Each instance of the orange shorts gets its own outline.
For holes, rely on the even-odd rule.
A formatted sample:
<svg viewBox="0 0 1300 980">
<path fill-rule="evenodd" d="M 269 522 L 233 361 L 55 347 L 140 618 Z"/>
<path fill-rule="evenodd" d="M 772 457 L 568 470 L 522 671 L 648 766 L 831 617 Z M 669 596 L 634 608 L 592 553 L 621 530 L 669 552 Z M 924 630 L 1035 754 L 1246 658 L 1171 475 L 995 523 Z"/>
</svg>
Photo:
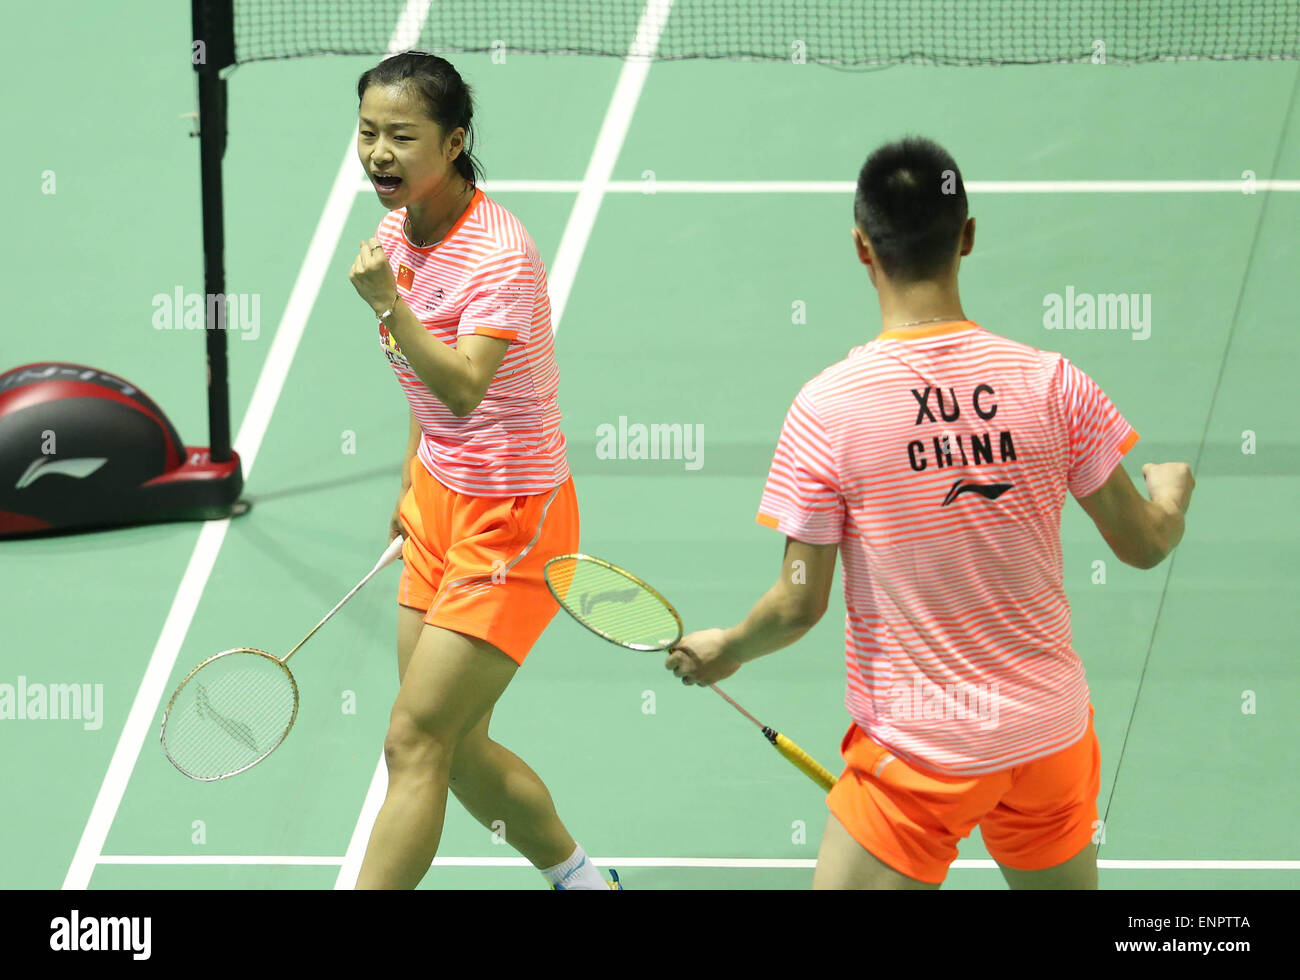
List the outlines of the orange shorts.
<svg viewBox="0 0 1300 980">
<path fill-rule="evenodd" d="M 542 494 L 498 497 L 480 497 L 458 493 L 442 485 L 416 457 L 411 460 L 411 487 L 401 503 L 400 514 L 406 537 L 398 596 L 398 604 L 425 612 L 424 623 L 486 640 L 520 665 L 559 608 L 542 578 L 545 562 L 556 555 L 578 551 L 579 517 L 573 479 Z"/>
<path fill-rule="evenodd" d="M 908 765 L 869 737 L 854 723 L 841 744 L 847 767 L 828 795 L 828 807 L 853 838 L 879 860 L 904 875 L 928 883 L 941 884 L 958 853 L 957 844 L 978 825 L 989 854 L 1000 863 L 1016 870 L 1042 870 L 1066 862 L 1089 844 L 1095 834 L 1100 776 L 1100 747 L 1093 728 L 1091 705 L 1087 730 L 1076 743 L 1052 755 L 1013 768 L 979 776 L 949 776 Z"/>
</svg>

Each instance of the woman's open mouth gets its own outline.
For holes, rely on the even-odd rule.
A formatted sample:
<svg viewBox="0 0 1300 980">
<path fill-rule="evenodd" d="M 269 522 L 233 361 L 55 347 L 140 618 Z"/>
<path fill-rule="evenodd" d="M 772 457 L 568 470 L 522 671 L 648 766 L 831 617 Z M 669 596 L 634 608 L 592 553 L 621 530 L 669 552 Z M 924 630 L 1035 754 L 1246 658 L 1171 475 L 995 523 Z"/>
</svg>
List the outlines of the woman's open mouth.
<svg viewBox="0 0 1300 980">
<path fill-rule="evenodd" d="M 371 173 L 372 181 L 377 190 L 380 195 L 387 196 L 396 192 L 400 187 L 402 183 L 402 179 L 394 175 Z"/>
</svg>

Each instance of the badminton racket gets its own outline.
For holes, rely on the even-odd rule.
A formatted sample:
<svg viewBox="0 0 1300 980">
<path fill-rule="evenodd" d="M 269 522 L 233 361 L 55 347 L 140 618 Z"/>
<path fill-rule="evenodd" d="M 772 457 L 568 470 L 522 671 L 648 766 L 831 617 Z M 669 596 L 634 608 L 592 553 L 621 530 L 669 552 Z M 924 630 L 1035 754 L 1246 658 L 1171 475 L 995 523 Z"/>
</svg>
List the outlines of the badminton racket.
<svg viewBox="0 0 1300 980">
<path fill-rule="evenodd" d="M 676 610 L 660 593 L 637 576 L 611 563 L 584 554 L 567 554 L 550 559 L 544 567 L 544 577 L 550 591 L 562 608 L 587 629 L 608 641 L 631 650 L 649 652 L 671 650 L 683 636 L 683 624 Z M 763 736 L 783 756 L 828 793 L 836 778 L 788 737 L 759 721 L 714 684 L 711 688 L 762 731 Z"/>
<path fill-rule="evenodd" d="M 393 540 L 374 567 L 286 656 L 278 657 L 256 648 L 236 648 L 223 651 L 199 663 L 178 685 L 165 710 L 161 733 L 162 747 L 169 761 L 183 774 L 196 780 L 213 781 L 242 773 L 265 759 L 285 740 L 296 719 L 299 702 L 298 686 L 286 663 L 371 578 L 399 556 L 405 539 L 400 535 Z"/>
</svg>

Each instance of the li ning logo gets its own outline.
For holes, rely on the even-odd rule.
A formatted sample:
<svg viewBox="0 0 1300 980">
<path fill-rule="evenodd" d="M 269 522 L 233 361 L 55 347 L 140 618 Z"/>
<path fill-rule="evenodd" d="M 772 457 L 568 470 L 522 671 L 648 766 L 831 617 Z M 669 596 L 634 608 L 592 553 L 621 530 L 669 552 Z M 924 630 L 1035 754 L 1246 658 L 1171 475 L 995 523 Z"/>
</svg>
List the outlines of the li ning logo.
<svg viewBox="0 0 1300 980">
<path fill-rule="evenodd" d="M 584 616 L 590 615 L 596 605 L 603 602 L 612 602 L 624 604 L 629 603 L 635 600 L 640 591 L 638 587 L 633 586 L 627 589 L 619 590 L 608 590 L 591 595 L 584 595 L 581 599 L 580 608 Z"/>
<path fill-rule="evenodd" d="M 1048 330 L 1090 330 L 1107 331 L 1118 330 L 1129 331 L 1133 340 L 1147 340 L 1151 330 L 1151 293 L 1109 294 L 1076 293 L 1073 286 L 1067 286 L 1064 296 L 1057 293 L 1046 294 L 1043 301 L 1044 310 L 1043 325 Z"/>
</svg>

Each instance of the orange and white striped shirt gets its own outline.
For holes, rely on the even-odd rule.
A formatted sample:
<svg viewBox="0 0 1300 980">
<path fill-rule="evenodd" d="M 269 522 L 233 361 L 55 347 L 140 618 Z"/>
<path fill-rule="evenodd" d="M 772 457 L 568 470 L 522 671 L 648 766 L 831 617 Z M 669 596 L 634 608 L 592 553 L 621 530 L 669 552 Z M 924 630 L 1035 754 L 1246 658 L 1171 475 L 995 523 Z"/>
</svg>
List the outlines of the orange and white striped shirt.
<svg viewBox="0 0 1300 980">
<path fill-rule="evenodd" d="M 405 234 L 406 207 L 388 212 L 376 231 L 393 271 L 400 296 L 430 333 L 452 348 L 460 337 L 474 333 L 509 340 L 508 350 L 482 401 L 467 417 L 457 418 L 421 381 L 383 323 L 379 324 L 380 341 L 423 432 L 417 456 L 435 478 L 456 492 L 488 497 L 541 493 L 567 481 L 569 473 L 558 401 L 559 372 L 555 359 L 545 267 L 529 234 L 514 215 L 476 188 L 468 208 L 438 244 L 417 248 Z"/>
<path fill-rule="evenodd" d="M 1090 712 L 1084 667 L 1071 645 L 1070 609 L 1064 589 L 1060 521 L 1066 491 L 1083 498 L 1100 488 L 1138 437 L 1100 388 L 1066 358 L 992 334 L 970 321 L 914 331 L 886 331 L 803 386 L 786 418 L 759 508 L 758 521 L 804 543 L 840 545 L 846 605 L 847 709 L 858 726 L 900 758 L 941 773 L 982 774 L 1017 766 L 1062 750 L 1084 735 Z"/>
</svg>

